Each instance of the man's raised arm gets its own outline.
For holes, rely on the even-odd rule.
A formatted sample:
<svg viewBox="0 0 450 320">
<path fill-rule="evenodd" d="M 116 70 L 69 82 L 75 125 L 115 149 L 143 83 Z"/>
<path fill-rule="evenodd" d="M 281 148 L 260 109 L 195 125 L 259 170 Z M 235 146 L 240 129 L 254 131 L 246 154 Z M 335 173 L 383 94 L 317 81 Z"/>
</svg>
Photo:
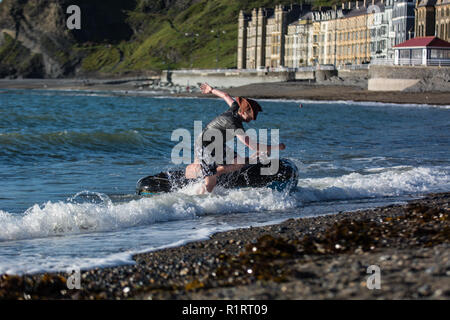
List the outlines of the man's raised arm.
<svg viewBox="0 0 450 320">
<path fill-rule="evenodd" d="M 200 87 L 203 94 L 207 94 L 211 93 L 225 100 L 225 101 L 231 108 L 231 105 L 235 102 L 233 98 L 227 93 L 224 92 L 217 89 L 212 88 L 209 84 L 205 83 L 203 83 Z"/>
</svg>

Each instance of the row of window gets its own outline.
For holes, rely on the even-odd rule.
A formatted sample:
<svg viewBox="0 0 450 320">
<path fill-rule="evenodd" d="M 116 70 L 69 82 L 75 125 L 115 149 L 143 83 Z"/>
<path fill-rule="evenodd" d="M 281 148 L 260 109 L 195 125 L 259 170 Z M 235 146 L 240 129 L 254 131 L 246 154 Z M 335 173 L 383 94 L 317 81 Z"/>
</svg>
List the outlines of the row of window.
<svg viewBox="0 0 450 320">
<path fill-rule="evenodd" d="M 380 40 L 382 41 L 372 42 L 370 45 L 371 51 L 372 53 L 385 50 L 386 48 L 386 41 L 384 40 Z"/>
<path fill-rule="evenodd" d="M 421 49 L 407 49 L 403 50 L 399 50 L 399 58 L 402 59 L 422 59 L 423 55 L 423 50 Z M 428 58 L 433 59 L 450 59 L 450 50 L 432 49 L 428 49 Z"/>
<path fill-rule="evenodd" d="M 448 6 L 447 8 L 439 9 L 436 12 L 436 16 L 437 18 L 442 17 L 449 17 L 450 15 L 450 9 Z M 423 19 L 423 21 L 426 17 L 426 11 L 424 10 L 418 10 L 416 14 L 416 15 L 418 19 Z"/>
<path fill-rule="evenodd" d="M 358 31 L 342 33 L 336 34 L 337 40 L 344 41 L 350 41 L 363 39 L 367 39 L 367 36 L 370 32 L 370 36 L 373 38 L 377 36 L 381 37 L 387 35 L 387 29 L 384 25 L 383 27 L 376 29 Z M 300 37 L 287 36 L 286 39 L 287 44 L 299 44 Z M 325 43 L 325 37 L 330 43 L 333 39 L 333 34 L 329 32 L 327 36 L 323 35 L 320 36 L 320 41 Z M 318 36 L 314 34 L 313 41 L 318 43 Z"/>
<path fill-rule="evenodd" d="M 346 45 L 348 44 L 340 45 L 336 45 L 336 50 L 338 54 L 348 55 L 357 52 L 366 53 L 368 44 L 363 43 L 361 44 L 355 43 L 357 44 Z M 372 53 L 385 50 L 387 47 L 387 39 L 383 39 L 379 41 L 372 41 L 370 44 L 370 50 Z M 286 55 L 290 56 L 293 55 L 295 50 L 304 50 L 297 46 L 292 46 L 293 40 L 288 36 L 285 47 L 286 51 Z M 267 44 L 266 47 L 266 55 L 280 55 L 280 45 L 271 45 Z M 330 44 L 327 48 L 328 52 L 334 51 L 334 46 Z M 390 39 L 391 46 L 395 45 L 395 39 Z M 250 52 L 256 48 L 253 47 L 249 47 L 246 49 Z M 321 53 L 324 53 L 324 46 L 320 46 Z M 304 46 L 307 45 L 307 41 L 303 42 Z"/>
<path fill-rule="evenodd" d="M 353 52 L 360 53 L 367 53 L 367 45 L 365 44 L 359 45 L 361 44 L 354 44 L 350 46 L 342 45 L 336 46 L 336 52 L 343 55 L 350 54 L 355 53 Z M 374 53 L 385 50 L 387 47 L 387 41 L 385 39 L 378 41 L 374 41 L 370 43 L 370 52 Z M 286 45 L 286 56 L 293 56 L 295 51 L 300 51 L 299 48 L 294 48 L 291 46 Z M 326 51 L 330 53 L 334 51 L 334 46 L 329 45 Z M 325 48 L 325 46 L 320 47 L 320 51 L 323 55 Z M 280 52 L 277 49 L 276 53 Z M 304 51 L 304 49 L 301 50 Z"/>
<path fill-rule="evenodd" d="M 393 18 L 408 16 L 414 16 L 414 7 L 412 6 L 400 6 L 402 7 L 398 7 L 394 8 L 393 13 Z"/>
<path fill-rule="evenodd" d="M 446 23 L 444 23 L 439 25 L 439 24 L 440 23 L 436 24 L 436 29 L 438 32 L 437 36 L 441 38 L 441 39 L 448 40 L 450 33 L 450 22 Z"/>
<path fill-rule="evenodd" d="M 368 55 L 368 45 L 360 45 L 356 44 L 351 46 L 330 46 L 317 48 L 313 46 L 312 51 L 315 56 L 319 54 L 324 55 L 326 47 L 328 54 L 333 55 L 336 49 L 336 55 Z M 300 50 L 292 48 L 286 48 L 286 57 L 290 57 L 295 55 L 296 52 L 298 56 L 299 55 L 306 55 L 306 50 Z M 385 40 L 378 43 L 372 43 L 371 46 L 372 51 L 374 52 L 378 50 L 384 50 L 386 46 Z"/>
<path fill-rule="evenodd" d="M 425 25 L 421 24 L 419 24 L 417 28 L 417 35 L 415 36 L 420 37 L 424 37 L 425 35 Z"/>
<path fill-rule="evenodd" d="M 336 51 L 337 51 L 337 55 L 359 55 L 364 54 L 362 55 L 367 55 L 368 51 L 368 49 L 367 45 L 361 45 L 355 44 L 357 45 L 347 46 L 337 46 Z"/>
<path fill-rule="evenodd" d="M 450 15 L 450 8 L 448 7 L 446 8 L 438 9 L 437 12 L 437 17 L 449 17 Z"/>
<path fill-rule="evenodd" d="M 337 35 L 337 39 L 341 41 L 350 41 L 363 39 L 367 39 L 368 35 L 369 37 L 369 30 L 360 30 L 362 31 L 358 31 L 339 33 Z"/>
</svg>

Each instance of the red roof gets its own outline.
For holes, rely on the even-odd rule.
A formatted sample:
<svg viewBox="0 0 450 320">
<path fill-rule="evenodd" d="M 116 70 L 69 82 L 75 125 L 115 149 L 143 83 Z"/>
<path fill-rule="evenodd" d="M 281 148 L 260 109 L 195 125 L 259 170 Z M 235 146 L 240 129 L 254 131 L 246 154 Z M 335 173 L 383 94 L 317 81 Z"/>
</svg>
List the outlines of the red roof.
<svg viewBox="0 0 450 320">
<path fill-rule="evenodd" d="M 411 39 L 397 45 L 393 47 L 395 48 L 404 47 L 440 47 L 445 48 L 450 47 L 450 43 L 434 36 L 429 36 L 427 37 L 420 37 Z"/>
</svg>

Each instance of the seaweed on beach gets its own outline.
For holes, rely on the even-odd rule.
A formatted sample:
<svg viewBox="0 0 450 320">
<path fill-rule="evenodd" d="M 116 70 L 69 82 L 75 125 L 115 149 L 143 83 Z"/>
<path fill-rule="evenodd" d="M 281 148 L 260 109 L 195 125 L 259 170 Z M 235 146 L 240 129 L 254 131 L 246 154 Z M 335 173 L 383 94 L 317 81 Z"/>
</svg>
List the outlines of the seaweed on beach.
<svg viewBox="0 0 450 320">
<path fill-rule="evenodd" d="M 280 264 L 281 261 L 292 259 L 297 255 L 297 250 L 294 244 L 281 237 L 274 237 L 270 235 L 264 235 L 258 239 L 255 243 L 248 244 L 243 251 L 236 256 L 231 256 L 221 255 L 219 257 L 223 263 L 217 270 L 215 274 L 219 277 L 232 279 L 239 276 L 246 275 L 253 279 L 262 280 L 271 280 L 277 282 L 282 282 L 286 280 L 287 274 Z"/>
<path fill-rule="evenodd" d="M 280 236 L 264 235 L 255 242 L 248 245 L 238 254 L 233 256 L 220 254 L 219 258 L 222 263 L 215 272 L 219 278 L 227 279 L 227 283 L 238 282 L 248 283 L 257 280 L 269 280 L 277 282 L 286 281 L 290 273 L 287 261 L 307 255 L 330 255 L 373 251 L 378 248 L 403 245 L 428 247 L 450 241 L 449 206 L 433 207 L 422 204 L 410 204 L 404 208 L 403 213 L 397 216 L 384 217 L 374 217 L 373 219 L 353 220 L 346 218 L 335 223 L 321 232 L 310 235 L 306 235 L 300 239 L 286 239 Z"/>
<path fill-rule="evenodd" d="M 306 236 L 302 239 L 300 251 L 305 254 L 327 254 L 347 252 L 360 248 L 358 249 L 365 251 L 373 250 L 378 244 L 382 235 L 382 230 L 379 229 L 376 223 L 369 221 L 353 221 L 346 219 L 336 223 L 330 228 L 323 233 L 313 236 Z"/>
<path fill-rule="evenodd" d="M 65 278 L 59 275 L 44 274 L 36 278 L 34 278 L 12 275 L 2 275 L 0 278 L 0 299 L 13 299 L 22 300 L 35 299 L 44 297 L 49 298 L 60 298 L 63 293 L 67 288 Z"/>
<path fill-rule="evenodd" d="M 337 222 L 324 232 L 311 236 L 305 236 L 300 242 L 301 247 L 298 249 L 305 254 L 331 254 L 349 252 L 353 252 L 356 250 L 368 251 L 376 249 L 378 247 L 386 247 L 396 240 L 411 245 L 417 245 L 430 246 L 450 241 L 449 209 L 431 207 L 420 204 L 411 204 L 405 208 L 403 215 L 370 220 L 354 221 L 347 219 Z"/>
</svg>

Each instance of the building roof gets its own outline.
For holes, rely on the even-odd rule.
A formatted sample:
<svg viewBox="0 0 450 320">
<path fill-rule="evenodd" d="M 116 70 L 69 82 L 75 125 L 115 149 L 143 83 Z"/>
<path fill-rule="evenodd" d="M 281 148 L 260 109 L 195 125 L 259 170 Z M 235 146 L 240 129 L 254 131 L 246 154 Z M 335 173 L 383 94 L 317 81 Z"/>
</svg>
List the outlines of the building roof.
<svg viewBox="0 0 450 320">
<path fill-rule="evenodd" d="M 418 7 L 424 7 L 433 6 L 435 5 L 437 1 L 435 0 L 419 0 L 419 2 L 417 6 Z"/>
<path fill-rule="evenodd" d="M 384 1 L 375 1 L 375 5 L 374 3 L 375 9 L 372 5 L 371 1 L 367 1 L 367 13 L 373 13 L 384 12 L 386 7 L 386 6 Z"/>
<path fill-rule="evenodd" d="M 372 13 L 383 12 L 385 11 L 385 6 L 384 1 L 380 1 L 380 0 L 375 1 L 374 5 L 371 4 L 373 3 L 369 0 L 366 2 L 366 6 L 363 5 L 363 2 L 359 2 L 358 8 L 354 5 L 351 9 L 347 9 L 347 8 L 343 10 L 345 18 L 348 18 Z"/>
<path fill-rule="evenodd" d="M 355 17 L 358 16 L 367 14 L 367 8 L 362 6 L 358 8 L 353 8 L 349 10 L 350 9 L 344 9 L 343 11 L 345 18 Z"/>
<path fill-rule="evenodd" d="M 393 47 L 395 48 L 418 47 L 435 47 L 450 48 L 450 43 L 434 36 L 430 36 L 426 37 L 420 37 L 411 39 L 397 45 Z"/>
<path fill-rule="evenodd" d="M 437 0 L 436 3 L 436 5 L 441 5 L 450 4 L 450 0 Z"/>
<path fill-rule="evenodd" d="M 300 16 L 297 17 L 295 21 L 289 24 L 290 25 L 298 25 L 306 23 L 303 21 L 308 20 L 312 20 L 313 18 L 313 12 L 309 11 L 306 12 L 302 12 L 301 11 Z"/>
</svg>

